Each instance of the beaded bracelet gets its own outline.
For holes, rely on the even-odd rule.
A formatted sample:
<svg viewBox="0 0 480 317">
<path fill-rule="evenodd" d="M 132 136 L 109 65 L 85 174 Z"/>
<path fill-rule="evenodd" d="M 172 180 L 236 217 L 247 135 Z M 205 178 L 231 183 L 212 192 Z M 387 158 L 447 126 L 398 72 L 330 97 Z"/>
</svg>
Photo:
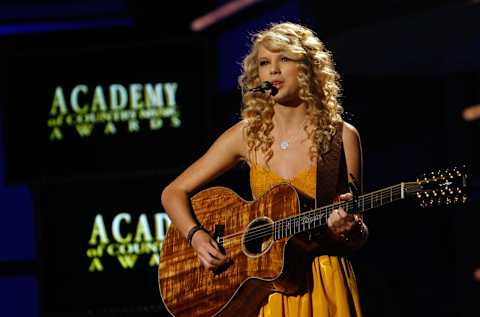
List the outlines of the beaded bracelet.
<svg viewBox="0 0 480 317">
<path fill-rule="evenodd" d="M 192 240 L 195 233 L 200 230 L 204 230 L 205 232 L 205 228 L 201 225 L 197 225 L 193 227 L 189 230 L 189 231 L 186 237 L 187 240 L 189 245 L 191 246 Z"/>
</svg>

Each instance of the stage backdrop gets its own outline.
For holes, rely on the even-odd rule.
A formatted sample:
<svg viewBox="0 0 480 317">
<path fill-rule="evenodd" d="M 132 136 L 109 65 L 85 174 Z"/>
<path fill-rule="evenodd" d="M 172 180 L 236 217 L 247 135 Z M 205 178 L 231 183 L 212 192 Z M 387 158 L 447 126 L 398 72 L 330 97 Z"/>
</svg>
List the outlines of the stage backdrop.
<svg viewBox="0 0 480 317">
<path fill-rule="evenodd" d="M 195 152 L 198 145 L 202 145 L 207 131 L 206 86 L 205 45 L 200 41 L 190 38 L 143 40 L 114 36 L 95 41 L 85 36 L 71 35 L 72 39 L 65 43 L 60 40 L 46 39 L 44 44 L 26 48 L 10 56 L 5 78 L 7 95 L 6 139 L 7 180 L 11 182 L 40 180 L 47 181 L 76 177 L 122 176 L 134 173 L 172 170 L 183 166 L 199 154 Z"/>
<path fill-rule="evenodd" d="M 211 127 L 209 121 L 207 46 L 200 38 L 177 38 L 141 39 L 133 34 L 106 32 L 102 34 L 82 33 L 39 36 L 33 39 L 19 39 L 21 49 L 10 53 L 8 66 L 2 74 L 3 85 L 6 89 L 5 135 L 6 179 L 10 184 L 27 183 L 32 190 L 37 218 L 41 312 L 45 316 L 62 316 L 161 315 L 164 311 L 158 290 L 157 273 L 160 249 L 170 221 L 160 204 L 161 190 L 176 174 L 204 151 Z"/>
</svg>

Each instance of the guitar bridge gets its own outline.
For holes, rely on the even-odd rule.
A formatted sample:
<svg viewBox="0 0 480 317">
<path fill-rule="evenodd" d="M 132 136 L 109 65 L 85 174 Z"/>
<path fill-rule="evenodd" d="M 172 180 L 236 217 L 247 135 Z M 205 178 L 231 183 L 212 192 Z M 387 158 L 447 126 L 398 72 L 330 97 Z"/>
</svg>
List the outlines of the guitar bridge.
<svg viewBox="0 0 480 317">
<path fill-rule="evenodd" d="M 225 225 L 221 225 L 217 224 L 216 223 L 214 233 L 213 235 L 214 239 L 221 248 L 223 249 L 223 240 Z"/>
<path fill-rule="evenodd" d="M 226 225 L 216 224 L 213 236 L 219 247 L 221 252 L 222 252 L 225 256 L 226 252 L 224 248 L 223 241 L 225 226 Z M 232 259 L 229 259 L 227 262 L 213 270 L 213 273 L 216 275 L 220 274 L 228 269 L 233 263 Z"/>
</svg>

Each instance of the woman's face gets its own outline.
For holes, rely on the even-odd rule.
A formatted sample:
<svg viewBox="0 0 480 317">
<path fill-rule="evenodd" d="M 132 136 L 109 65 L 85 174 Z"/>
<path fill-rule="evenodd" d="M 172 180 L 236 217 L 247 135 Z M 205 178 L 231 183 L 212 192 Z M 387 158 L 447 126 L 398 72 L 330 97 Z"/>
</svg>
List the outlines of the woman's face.
<svg viewBox="0 0 480 317">
<path fill-rule="evenodd" d="M 280 52 L 274 52 L 270 51 L 262 45 L 260 44 L 258 54 L 258 61 L 259 77 L 262 82 L 267 81 L 271 82 L 278 90 L 278 93 L 273 97 L 276 102 L 283 105 L 292 106 L 296 106 L 301 103 L 298 93 L 299 89 L 298 76 L 298 71 L 297 62 L 287 57 L 286 53 Z"/>
</svg>

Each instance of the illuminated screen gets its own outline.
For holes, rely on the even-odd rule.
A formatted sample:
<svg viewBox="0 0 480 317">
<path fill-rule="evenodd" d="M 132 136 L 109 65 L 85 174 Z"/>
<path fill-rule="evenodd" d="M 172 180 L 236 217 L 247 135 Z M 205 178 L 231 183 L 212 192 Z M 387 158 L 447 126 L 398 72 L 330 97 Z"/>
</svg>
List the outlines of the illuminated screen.
<svg viewBox="0 0 480 317">
<path fill-rule="evenodd" d="M 197 39 L 187 39 L 152 41 L 135 41 L 122 38 L 90 43 L 84 39 L 71 45 L 59 46 L 48 42 L 44 45 L 47 49 L 28 49 L 9 58 L 8 66 L 4 74 L 7 95 L 6 138 L 7 176 L 10 181 L 53 180 L 75 177 L 95 177 L 99 175 L 122 175 L 143 172 L 168 172 L 184 167 L 200 154 L 209 128 L 206 122 L 208 117 L 205 72 L 205 46 Z"/>
<path fill-rule="evenodd" d="M 170 222 L 160 205 L 160 195 L 163 184 L 154 177 L 147 181 L 126 181 L 83 183 L 43 186 L 38 195 L 40 248 L 42 309 L 45 316 L 55 315 L 62 316 L 162 316 L 164 311 L 158 287 L 157 274 L 160 249 Z"/>
</svg>

